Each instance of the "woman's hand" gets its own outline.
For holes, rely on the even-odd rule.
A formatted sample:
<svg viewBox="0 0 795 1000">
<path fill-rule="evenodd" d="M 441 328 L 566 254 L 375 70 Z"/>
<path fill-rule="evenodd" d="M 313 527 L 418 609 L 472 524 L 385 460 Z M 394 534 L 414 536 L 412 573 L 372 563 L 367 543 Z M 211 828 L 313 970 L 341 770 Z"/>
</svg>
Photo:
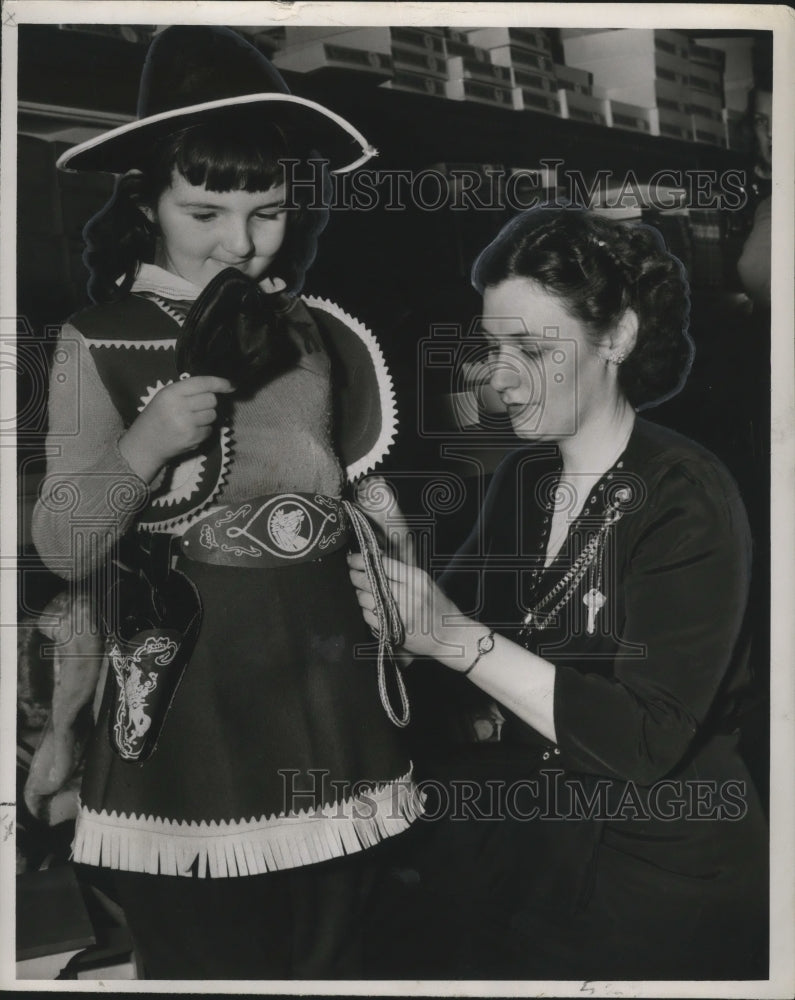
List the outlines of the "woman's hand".
<svg viewBox="0 0 795 1000">
<path fill-rule="evenodd" d="M 381 476 L 370 476 L 360 481 L 356 488 L 356 501 L 376 529 L 381 539 L 381 547 L 388 555 L 405 563 L 412 564 L 416 562 L 415 555 L 414 540 L 405 517 L 398 504 L 395 492 L 388 482 Z"/>
<path fill-rule="evenodd" d="M 214 376 L 196 376 L 167 385 L 155 395 L 119 441 L 119 449 L 131 468 L 147 482 L 151 482 L 168 461 L 196 447 L 208 437 L 217 418 L 217 394 L 234 392 L 232 384 L 226 379 Z"/>
<path fill-rule="evenodd" d="M 483 630 L 477 628 L 475 623 L 464 617 L 457 608 L 423 570 L 402 561 L 385 557 L 382 564 L 405 629 L 404 649 L 413 655 L 433 657 L 453 669 L 464 670 L 476 655 L 476 643 Z M 375 610 L 375 602 L 364 567 L 364 560 L 360 553 L 351 553 L 348 557 L 350 577 L 366 622 L 377 635 L 380 627 Z"/>
</svg>

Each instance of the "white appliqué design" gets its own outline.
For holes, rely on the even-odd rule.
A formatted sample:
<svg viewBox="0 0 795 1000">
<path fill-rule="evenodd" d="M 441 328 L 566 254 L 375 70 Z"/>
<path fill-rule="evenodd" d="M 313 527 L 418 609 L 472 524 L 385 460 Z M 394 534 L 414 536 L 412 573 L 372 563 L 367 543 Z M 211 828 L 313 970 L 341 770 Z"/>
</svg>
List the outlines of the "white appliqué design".
<svg viewBox="0 0 795 1000">
<path fill-rule="evenodd" d="M 204 525 L 200 535 L 200 544 L 207 549 L 219 548 L 225 552 L 259 558 L 265 552 L 284 559 L 299 558 L 311 548 L 326 549 L 337 540 L 343 528 L 337 504 L 320 495 L 315 496 L 314 502 L 296 494 L 283 494 L 268 500 L 252 512 L 252 504 L 244 504 L 214 520 L 212 526 Z M 216 537 L 216 529 L 221 529 L 222 542 Z M 234 524 L 244 519 L 244 524 Z"/>
<path fill-rule="evenodd" d="M 195 454 L 171 466 L 166 472 L 163 483 L 152 500 L 153 507 L 169 507 L 181 501 L 190 499 L 200 488 L 207 460 L 204 454 Z M 138 411 L 142 412 L 160 390 L 171 384 L 173 380 L 165 382 L 159 380 L 152 386 L 148 386 L 146 393 L 142 396 Z"/>
<path fill-rule="evenodd" d="M 276 508 L 270 515 L 268 519 L 267 528 L 269 537 L 274 544 L 284 552 L 295 552 L 302 551 L 310 543 L 310 538 L 300 534 L 300 530 L 306 518 L 306 511 L 298 506 L 283 505 Z"/>
<path fill-rule="evenodd" d="M 127 657 L 122 654 L 117 644 L 112 645 L 109 656 L 119 686 L 119 698 L 114 725 L 114 733 L 119 754 L 126 759 L 137 759 L 142 749 L 140 742 L 150 728 L 152 720 L 147 711 L 148 696 L 155 690 L 158 682 L 158 674 L 146 675 L 139 665 L 143 657 L 153 657 L 155 665 L 166 666 L 174 659 L 178 647 L 173 640 L 163 636 L 150 636 Z"/>
</svg>

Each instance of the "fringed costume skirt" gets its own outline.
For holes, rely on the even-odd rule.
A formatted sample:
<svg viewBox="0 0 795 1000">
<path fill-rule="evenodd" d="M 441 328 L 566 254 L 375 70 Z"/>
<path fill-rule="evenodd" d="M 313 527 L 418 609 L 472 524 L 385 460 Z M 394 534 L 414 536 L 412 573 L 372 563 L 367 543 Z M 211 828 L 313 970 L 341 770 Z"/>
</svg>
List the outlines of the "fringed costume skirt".
<svg viewBox="0 0 795 1000">
<path fill-rule="evenodd" d="M 203 615 L 198 640 L 166 715 L 153 753 L 143 762 L 122 759 L 112 748 L 109 732 L 110 699 L 105 696 L 86 762 L 73 854 L 76 862 L 128 871 L 203 877 L 251 875 L 297 867 L 360 851 L 406 829 L 422 811 L 408 759 L 401 747 L 400 732 L 388 719 L 379 696 L 374 639 L 364 622 L 348 574 L 344 550 L 319 559 L 269 569 L 230 567 L 178 558 L 176 568 L 194 582 L 201 596 Z"/>
</svg>

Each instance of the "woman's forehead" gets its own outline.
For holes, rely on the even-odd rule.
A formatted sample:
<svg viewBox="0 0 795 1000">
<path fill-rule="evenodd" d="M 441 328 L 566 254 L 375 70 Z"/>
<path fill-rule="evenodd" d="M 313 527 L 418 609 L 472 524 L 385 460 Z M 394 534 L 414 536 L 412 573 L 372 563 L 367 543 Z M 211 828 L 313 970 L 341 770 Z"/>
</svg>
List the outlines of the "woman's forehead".
<svg viewBox="0 0 795 1000">
<path fill-rule="evenodd" d="M 559 298 L 549 293 L 539 283 L 523 278 L 510 278 L 495 286 L 487 287 L 484 292 L 481 324 L 485 332 L 495 336 L 514 336 L 522 334 L 544 338 L 554 336 L 554 330 L 570 330 L 574 322 Z"/>
</svg>

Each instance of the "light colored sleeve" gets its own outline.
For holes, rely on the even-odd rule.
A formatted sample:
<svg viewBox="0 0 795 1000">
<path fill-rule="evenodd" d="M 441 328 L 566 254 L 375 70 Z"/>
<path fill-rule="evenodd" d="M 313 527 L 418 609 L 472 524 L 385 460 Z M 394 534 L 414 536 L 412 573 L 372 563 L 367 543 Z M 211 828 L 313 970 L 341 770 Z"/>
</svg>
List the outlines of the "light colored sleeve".
<svg viewBox="0 0 795 1000">
<path fill-rule="evenodd" d="M 126 428 L 102 381 L 83 337 L 75 327 L 65 324 L 55 348 L 57 362 L 50 376 L 48 409 L 49 425 L 46 443 L 47 469 L 32 516 L 33 541 L 41 559 L 51 571 L 66 579 L 82 579 L 101 564 L 116 541 L 130 529 L 149 498 L 149 486 L 130 467 L 119 451 L 118 442 Z"/>
</svg>

